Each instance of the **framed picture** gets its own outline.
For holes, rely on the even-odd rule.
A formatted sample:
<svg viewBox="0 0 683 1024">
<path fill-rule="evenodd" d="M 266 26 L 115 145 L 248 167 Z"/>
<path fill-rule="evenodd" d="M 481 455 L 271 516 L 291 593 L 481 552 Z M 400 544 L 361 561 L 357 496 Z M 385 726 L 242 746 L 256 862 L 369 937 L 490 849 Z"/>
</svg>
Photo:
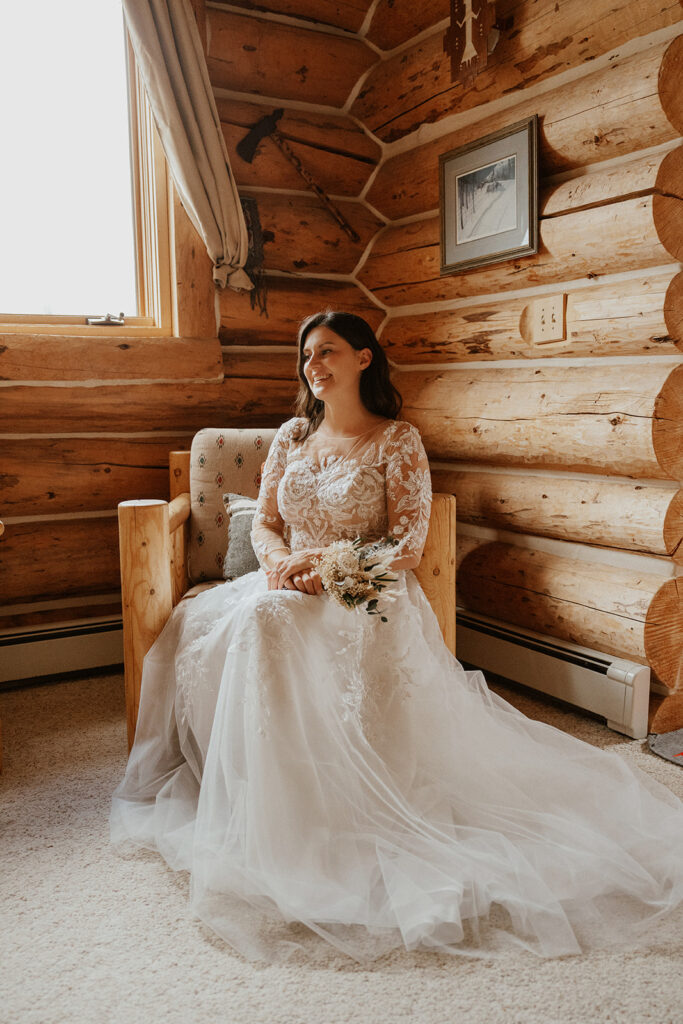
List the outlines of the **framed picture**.
<svg viewBox="0 0 683 1024">
<path fill-rule="evenodd" d="M 538 172 L 537 149 L 538 117 L 533 116 L 440 156 L 441 275 L 447 274 L 538 252 Z"/>
</svg>

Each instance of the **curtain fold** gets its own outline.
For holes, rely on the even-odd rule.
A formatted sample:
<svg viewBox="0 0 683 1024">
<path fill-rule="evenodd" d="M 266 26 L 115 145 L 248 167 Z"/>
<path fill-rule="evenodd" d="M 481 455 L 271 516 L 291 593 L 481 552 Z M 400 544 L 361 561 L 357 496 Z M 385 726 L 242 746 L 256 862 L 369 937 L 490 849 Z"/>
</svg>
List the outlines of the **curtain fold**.
<svg viewBox="0 0 683 1024">
<path fill-rule="evenodd" d="M 205 244 L 214 266 L 213 279 L 221 287 L 249 290 L 254 286 L 243 268 L 248 256 L 248 235 L 238 193 L 231 170 L 196 21 L 188 0 L 121 0 L 137 64 L 143 80 L 169 167 L 183 205 Z"/>
</svg>

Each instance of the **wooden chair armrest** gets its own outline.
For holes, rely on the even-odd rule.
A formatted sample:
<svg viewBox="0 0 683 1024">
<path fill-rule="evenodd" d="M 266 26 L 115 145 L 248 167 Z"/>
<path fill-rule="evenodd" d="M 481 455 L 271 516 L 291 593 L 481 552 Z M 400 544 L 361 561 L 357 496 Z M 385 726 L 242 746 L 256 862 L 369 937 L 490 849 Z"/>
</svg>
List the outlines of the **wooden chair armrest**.
<svg viewBox="0 0 683 1024">
<path fill-rule="evenodd" d="M 169 530 L 172 534 L 177 528 L 185 523 L 189 520 L 191 509 L 190 492 L 184 492 L 175 497 L 169 504 Z"/>
</svg>

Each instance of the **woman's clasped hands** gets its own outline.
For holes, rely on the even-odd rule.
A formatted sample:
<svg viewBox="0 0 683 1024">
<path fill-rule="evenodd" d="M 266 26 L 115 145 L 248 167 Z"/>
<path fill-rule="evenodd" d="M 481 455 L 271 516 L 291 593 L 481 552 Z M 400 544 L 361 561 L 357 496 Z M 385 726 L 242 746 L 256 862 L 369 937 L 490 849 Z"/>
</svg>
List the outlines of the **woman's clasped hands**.
<svg viewBox="0 0 683 1024">
<path fill-rule="evenodd" d="M 275 560 L 272 567 L 266 571 L 269 590 L 286 589 L 295 590 L 312 595 L 318 595 L 322 593 L 323 589 L 321 578 L 315 566 L 315 557 L 321 553 L 322 549 L 315 549 L 311 548 L 288 554 Z"/>
</svg>

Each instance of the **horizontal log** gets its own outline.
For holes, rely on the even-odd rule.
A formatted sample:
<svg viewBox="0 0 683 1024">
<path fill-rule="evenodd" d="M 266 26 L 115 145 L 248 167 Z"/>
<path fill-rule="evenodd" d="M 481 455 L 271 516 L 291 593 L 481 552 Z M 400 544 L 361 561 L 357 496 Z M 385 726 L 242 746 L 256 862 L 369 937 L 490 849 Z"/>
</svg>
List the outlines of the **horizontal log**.
<svg viewBox="0 0 683 1024">
<path fill-rule="evenodd" d="M 456 577 L 459 602 L 466 609 L 613 655 L 647 663 L 644 640 L 645 625 L 649 609 L 663 581 L 662 576 L 631 571 L 499 542 L 492 542 L 465 535 L 458 531 Z"/>
<path fill-rule="evenodd" d="M 473 470 L 436 469 L 431 472 L 433 489 L 454 494 L 457 499 L 458 519 L 463 522 L 580 543 L 672 557 L 683 564 L 683 491 L 660 486 L 602 480 L 588 481 L 541 475 L 484 472 Z"/>
<path fill-rule="evenodd" d="M 0 380 L 69 381 L 125 379 L 175 379 L 220 380 L 222 372 L 219 339 L 200 340 L 181 338 L 133 337 L 119 336 L 110 338 L 61 335 L 0 334 Z"/>
<path fill-rule="evenodd" d="M 457 368 L 437 372 L 407 371 L 397 374 L 395 382 L 404 399 L 404 416 L 419 429 L 430 457 L 440 460 L 457 460 L 489 464 L 532 466 L 642 478 L 683 478 L 683 367 L 640 365 L 559 366 L 551 364 L 541 367 L 502 368 L 498 367 Z"/>
<path fill-rule="evenodd" d="M 526 297 L 462 306 L 449 310 L 391 317 L 382 328 L 381 342 L 389 358 L 398 364 L 459 362 L 549 357 L 627 355 L 675 355 L 678 350 L 665 322 L 665 304 L 675 275 L 670 273 L 617 283 L 599 284 L 569 292 L 566 301 L 566 341 L 545 344 L 534 343 L 530 325 L 535 299 Z M 669 299 L 672 309 L 675 301 L 679 319 L 683 322 L 683 287 L 679 296 Z"/>
<path fill-rule="evenodd" d="M 520 321 L 529 299 L 510 299 L 505 301 L 496 301 L 441 311 L 390 317 L 382 327 L 381 344 L 389 359 L 398 364 L 455 362 L 522 358 L 533 353 L 533 357 L 545 354 L 542 347 L 538 352 L 523 340 L 520 331 Z"/>
<path fill-rule="evenodd" d="M 362 25 L 372 0 L 265 0 L 265 2 L 255 3 L 250 0 L 232 0 L 232 5 L 252 11 L 267 11 L 313 21 L 342 28 L 357 33 Z"/>
<path fill-rule="evenodd" d="M 244 378 L 214 383 L 200 383 L 108 385 L 92 387 L 9 386 L 3 389 L 0 407 L 0 433 L 126 432 L 195 431 L 208 426 L 277 426 L 289 415 L 295 389 L 289 382 L 274 380 L 258 380 L 258 386 Z"/>
<path fill-rule="evenodd" d="M 105 604 L 75 605 L 68 605 L 51 609 L 8 613 L 4 613 L 0 605 L 0 631 L 16 630 L 21 631 L 41 626 L 49 626 L 57 624 L 68 624 L 100 617 L 115 618 L 120 617 L 122 612 L 120 599 Z"/>
<path fill-rule="evenodd" d="M 288 24 L 239 15 L 232 12 L 210 8 L 207 12 L 209 30 L 208 71 L 213 86 L 237 91 L 338 107 L 343 107 L 356 81 L 378 60 L 377 55 L 361 39 L 326 33 Z"/>
<path fill-rule="evenodd" d="M 683 197 L 683 145 L 668 152 L 638 157 L 614 168 L 599 170 L 549 186 L 542 187 L 541 194 L 540 215 L 545 218 L 558 216 L 574 211 L 591 209 L 638 196 L 657 195 Z"/>
<path fill-rule="evenodd" d="M 378 237 L 358 277 L 383 303 L 390 306 L 443 300 L 491 293 L 543 284 L 556 284 L 568 280 L 660 266 L 671 262 L 672 253 L 660 240 L 659 231 L 665 234 L 669 245 L 683 245 L 680 239 L 671 239 L 671 223 L 678 225 L 683 202 L 678 198 L 647 196 L 541 220 L 539 231 L 539 251 L 536 255 L 512 259 L 464 272 L 440 276 L 439 220 L 433 217 L 401 226 L 385 228 Z M 659 200 L 656 224 L 654 201 Z"/>
<path fill-rule="evenodd" d="M 223 344 L 287 344 L 296 345 L 298 328 L 303 318 L 325 309 L 337 309 L 355 313 L 368 321 L 374 329 L 378 328 L 384 318 L 384 312 L 374 305 L 354 283 L 292 277 L 265 277 L 266 314 L 261 314 L 257 306 L 253 308 L 249 297 L 243 294 L 224 291 L 220 294 L 220 312 L 221 322 L 219 336 Z"/>
<path fill-rule="evenodd" d="M 588 347 L 597 344 L 601 346 L 594 354 L 638 354 L 639 338 L 642 345 L 642 352 L 668 354 L 671 345 L 680 346 L 683 339 L 683 332 L 673 333 L 664 313 L 667 304 L 683 313 L 683 297 L 672 296 L 671 289 L 675 278 L 665 274 L 618 283 L 598 284 L 589 289 L 581 289 L 568 294 L 566 315 L 569 346 L 568 354 L 578 353 L 593 354 Z M 521 328 L 524 334 L 524 321 Z"/>
<path fill-rule="evenodd" d="M 296 277 L 266 277 L 262 280 L 265 289 L 266 313 L 262 314 L 257 305 L 252 303 L 251 296 L 226 289 L 220 292 L 220 325 L 219 336 L 223 344 L 255 345 L 280 344 L 295 345 L 299 326 L 303 318 L 325 309 L 343 310 L 361 316 L 377 331 L 385 315 L 353 282 L 329 281 Z"/>
<path fill-rule="evenodd" d="M 450 58 L 444 53 L 442 33 L 436 33 L 378 64 L 367 77 L 350 111 L 385 142 L 405 136 L 425 123 L 487 103 L 591 60 L 637 37 L 677 23 L 680 18 L 680 4 L 674 0 L 640 0 L 636 5 L 629 0 L 594 0 L 589 10 L 584 4 L 556 4 L 554 0 L 526 0 L 518 5 L 502 31 L 495 50 L 489 55 L 487 64 L 470 85 L 451 81 Z"/>
<path fill-rule="evenodd" d="M 305 168 L 326 192 L 337 195 L 358 196 L 381 156 L 380 146 L 350 117 L 288 109 L 278 122 L 278 131 Z M 305 181 L 271 138 L 267 137 L 260 142 L 251 163 L 244 160 L 236 151 L 237 146 L 246 136 L 250 128 L 273 111 L 273 105 L 262 105 L 218 98 L 217 105 L 232 170 L 238 185 L 300 190 L 310 189 Z"/>
<path fill-rule="evenodd" d="M 450 0 L 426 0 L 419 4 L 410 3 L 393 0 L 378 0 L 367 35 L 368 39 L 383 50 L 389 50 L 405 42 L 450 16 Z"/>
<path fill-rule="evenodd" d="M 189 449 L 191 434 L 180 435 L 160 438 L 86 438 L 4 439 L 0 456 L 0 504 L 6 516 L 39 515 L 114 510 L 119 501 L 137 498 L 168 498 L 168 453 L 174 449 Z"/>
<path fill-rule="evenodd" d="M 369 242 L 383 224 L 363 204 L 350 200 L 340 200 L 335 204 L 360 238 L 359 242 L 353 242 L 314 194 L 296 196 L 279 194 L 257 193 L 256 198 L 263 235 L 264 269 L 297 273 L 351 273 Z"/>
<path fill-rule="evenodd" d="M 683 129 L 683 91 L 677 88 L 667 100 L 666 110 L 660 92 L 662 79 L 672 76 L 663 70 L 670 54 L 682 50 L 683 35 L 671 43 L 664 43 L 628 58 L 620 58 L 608 67 L 460 128 L 426 144 L 418 145 L 383 162 L 368 193 L 368 199 L 381 213 L 393 220 L 438 208 L 439 202 L 439 155 L 469 143 L 536 113 L 539 117 L 539 166 L 544 177 L 672 141 Z M 682 127 L 676 129 L 674 118 Z"/>
<path fill-rule="evenodd" d="M 293 349 L 288 353 L 258 352 L 244 352 L 234 353 L 228 347 L 223 353 L 224 372 L 227 378 L 257 378 L 274 379 L 298 383 L 296 351 Z"/>
<path fill-rule="evenodd" d="M 11 524 L 7 527 L 0 546 L 0 571 L 3 581 L 3 597 L 6 602 L 58 598 L 117 590 L 120 586 L 117 519 L 114 514 L 108 518 L 77 519 L 65 521 Z"/>
</svg>

